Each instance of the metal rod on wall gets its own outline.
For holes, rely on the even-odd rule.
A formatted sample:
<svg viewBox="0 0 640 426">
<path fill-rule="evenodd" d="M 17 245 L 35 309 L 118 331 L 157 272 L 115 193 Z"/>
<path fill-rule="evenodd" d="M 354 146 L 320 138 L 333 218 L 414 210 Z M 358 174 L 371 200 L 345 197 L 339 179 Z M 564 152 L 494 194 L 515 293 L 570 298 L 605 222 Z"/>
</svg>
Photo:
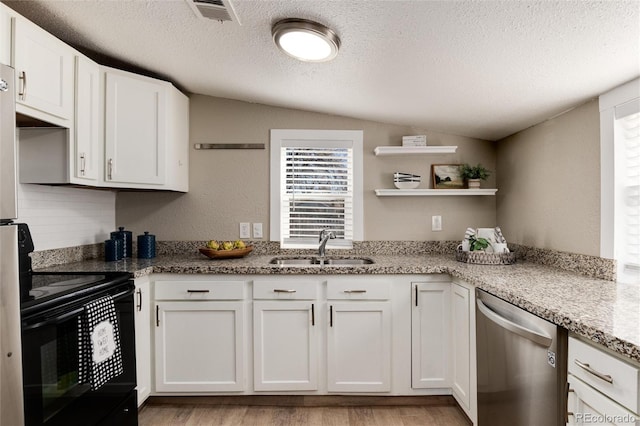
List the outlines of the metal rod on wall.
<svg viewBox="0 0 640 426">
<path fill-rule="evenodd" d="M 193 148 L 197 150 L 220 149 L 265 149 L 265 143 L 248 143 L 244 144 L 228 143 L 218 143 L 214 144 L 210 143 L 196 143 Z"/>
</svg>

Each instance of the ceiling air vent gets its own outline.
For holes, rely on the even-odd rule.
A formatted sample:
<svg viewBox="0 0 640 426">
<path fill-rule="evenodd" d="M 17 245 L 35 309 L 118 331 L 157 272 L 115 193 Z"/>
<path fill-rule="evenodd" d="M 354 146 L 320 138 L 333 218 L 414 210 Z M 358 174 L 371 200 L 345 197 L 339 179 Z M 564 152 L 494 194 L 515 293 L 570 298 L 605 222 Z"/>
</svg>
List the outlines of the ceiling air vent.
<svg viewBox="0 0 640 426">
<path fill-rule="evenodd" d="M 240 25 L 240 22 L 230 1 L 228 0 L 186 0 L 198 17 L 214 20 L 218 21 L 222 23 L 227 22 L 233 22 Z"/>
</svg>

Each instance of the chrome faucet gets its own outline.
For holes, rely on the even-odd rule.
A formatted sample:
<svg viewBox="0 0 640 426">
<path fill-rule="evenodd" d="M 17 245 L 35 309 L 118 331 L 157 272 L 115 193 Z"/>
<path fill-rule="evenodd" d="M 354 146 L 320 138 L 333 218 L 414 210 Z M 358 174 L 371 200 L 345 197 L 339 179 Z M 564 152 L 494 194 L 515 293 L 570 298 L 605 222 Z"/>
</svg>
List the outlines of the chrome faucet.
<svg viewBox="0 0 640 426">
<path fill-rule="evenodd" d="M 319 237 L 319 241 L 318 256 L 322 259 L 324 259 L 325 255 L 326 245 L 329 239 L 335 239 L 336 237 L 334 232 L 327 229 L 322 229 L 320 232 Z"/>
</svg>

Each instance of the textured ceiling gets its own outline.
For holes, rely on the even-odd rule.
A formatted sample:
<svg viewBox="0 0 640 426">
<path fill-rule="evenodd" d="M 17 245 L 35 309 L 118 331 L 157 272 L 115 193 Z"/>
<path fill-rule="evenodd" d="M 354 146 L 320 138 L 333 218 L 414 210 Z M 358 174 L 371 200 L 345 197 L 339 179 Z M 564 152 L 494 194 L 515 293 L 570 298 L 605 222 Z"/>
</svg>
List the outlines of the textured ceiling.
<svg viewBox="0 0 640 426">
<path fill-rule="evenodd" d="M 235 0 L 234 6 L 242 26 L 197 18 L 185 0 L 73 1 L 2 1 L 70 44 L 95 51 L 166 76 L 189 92 L 404 125 L 493 140 L 534 125 L 640 75 L 640 1 L 396 1 L 302 0 L 257 1 Z M 269 31 L 273 22 L 286 17 L 310 18 L 331 27 L 341 38 L 342 48 L 333 62 L 316 64 L 299 62 L 276 50 Z"/>
</svg>

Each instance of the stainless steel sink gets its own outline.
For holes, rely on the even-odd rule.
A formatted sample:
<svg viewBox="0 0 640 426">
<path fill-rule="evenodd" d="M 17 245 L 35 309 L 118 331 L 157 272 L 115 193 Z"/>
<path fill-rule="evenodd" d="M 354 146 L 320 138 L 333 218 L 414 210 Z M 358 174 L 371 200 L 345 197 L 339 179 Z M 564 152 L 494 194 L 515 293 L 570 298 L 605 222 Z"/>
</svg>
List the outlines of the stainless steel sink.
<svg viewBox="0 0 640 426">
<path fill-rule="evenodd" d="M 329 257 L 322 259 L 318 257 L 291 257 L 289 258 L 275 258 L 271 259 L 270 264 L 284 267 L 323 266 L 356 266 L 369 265 L 374 263 L 373 259 L 359 257 L 349 258 Z"/>
<path fill-rule="evenodd" d="M 328 258 L 324 260 L 324 264 L 330 265 L 334 265 L 339 266 L 337 265 L 352 266 L 365 265 L 369 265 L 374 263 L 374 261 L 368 258 Z"/>
<path fill-rule="evenodd" d="M 274 265 L 283 266 L 302 266 L 317 265 L 317 263 L 314 263 L 315 259 L 313 258 L 273 258 L 269 263 Z"/>
</svg>

